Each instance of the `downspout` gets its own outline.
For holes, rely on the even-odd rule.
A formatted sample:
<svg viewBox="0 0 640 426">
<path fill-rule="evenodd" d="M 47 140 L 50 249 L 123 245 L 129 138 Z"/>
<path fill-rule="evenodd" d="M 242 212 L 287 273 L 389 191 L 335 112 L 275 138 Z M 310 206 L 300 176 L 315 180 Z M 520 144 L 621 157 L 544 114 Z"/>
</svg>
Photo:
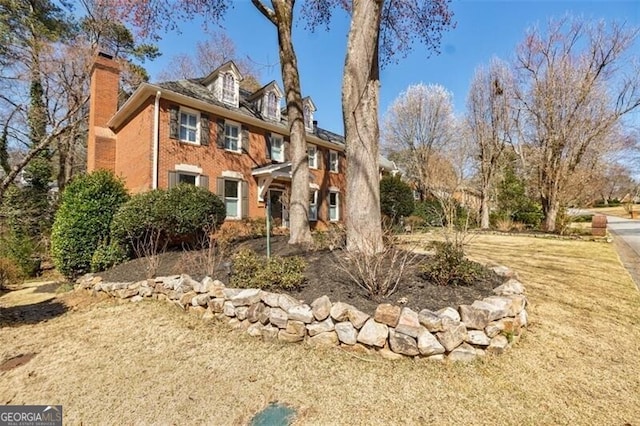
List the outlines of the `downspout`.
<svg viewBox="0 0 640 426">
<path fill-rule="evenodd" d="M 158 176 L 159 140 L 159 102 L 161 94 L 161 91 L 157 91 L 155 98 L 154 122 L 153 145 L 153 159 L 152 182 L 152 189 L 158 189 Z"/>
</svg>

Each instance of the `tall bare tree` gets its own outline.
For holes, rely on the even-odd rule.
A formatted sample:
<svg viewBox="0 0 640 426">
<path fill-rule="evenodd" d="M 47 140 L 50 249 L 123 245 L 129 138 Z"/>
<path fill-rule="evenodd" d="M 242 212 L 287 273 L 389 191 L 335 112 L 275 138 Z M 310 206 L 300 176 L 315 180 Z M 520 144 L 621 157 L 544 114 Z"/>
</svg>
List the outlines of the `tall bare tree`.
<svg viewBox="0 0 640 426">
<path fill-rule="evenodd" d="M 490 200 L 495 179 L 503 153 L 510 142 L 515 127 L 514 88 L 514 83 L 511 71 L 508 64 L 494 57 L 488 67 L 480 67 L 476 69 L 469 91 L 467 102 L 466 124 L 469 130 L 469 135 L 473 143 L 477 165 L 481 196 L 480 225 L 482 229 L 489 229 Z"/>
<path fill-rule="evenodd" d="M 240 56 L 232 39 L 225 33 L 221 31 L 210 32 L 208 40 L 197 42 L 193 53 L 180 53 L 172 57 L 167 68 L 159 74 L 159 78 L 163 80 L 194 78 L 207 75 L 213 70 L 232 59 L 243 75 L 243 79 L 240 83 L 241 88 L 248 90 L 256 90 L 260 88 L 259 73 L 256 65 L 247 57 Z"/>
<path fill-rule="evenodd" d="M 452 15 L 448 8 L 449 0 L 386 0 L 316 0 L 307 10 L 314 26 L 330 21 L 333 7 L 341 7 L 351 13 L 351 23 L 348 38 L 342 86 L 342 105 L 348 167 L 347 178 L 347 250 L 370 254 L 382 251 L 383 244 L 380 216 L 380 204 L 378 160 L 380 137 L 378 118 L 380 74 L 380 63 L 392 62 L 395 55 L 408 53 L 415 39 L 420 40 L 428 50 L 437 50 L 442 32 L 452 25 L 451 19 Z"/>
<path fill-rule="evenodd" d="M 419 84 L 410 86 L 396 98 L 387 111 L 383 119 L 382 145 L 385 152 L 403 169 L 405 174 L 415 185 L 422 197 L 428 196 L 434 191 L 442 188 L 449 175 L 446 171 L 450 166 L 438 166 L 444 163 L 449 163 L 446 159 L 446 152 L 452 145 L 456 137 L 456 122 L 453 112 L 452 94 L 442 86 Z"/>
<path fill-rule="evenodd" d="M 516 92 L 521 113 L 518 151 L 526 163 L 535 173 L 535 179 L 544 215 L 543 228 L 553 232 L 564 193 L 584 159 L 596 156 L 599 150 L 608 151 L 610 138 L 624 115 L 640 106 L 640 69 L 633 69 L 629 55 L 638 33 L 638 29 L 629 29 L 620 24 L 591 23 L 567 17 L 563 19 L 549 22 L 546 32 L 536 29 L 531 30 L 518 48 L 516 64 L 520 86 Z"/>
</svg>

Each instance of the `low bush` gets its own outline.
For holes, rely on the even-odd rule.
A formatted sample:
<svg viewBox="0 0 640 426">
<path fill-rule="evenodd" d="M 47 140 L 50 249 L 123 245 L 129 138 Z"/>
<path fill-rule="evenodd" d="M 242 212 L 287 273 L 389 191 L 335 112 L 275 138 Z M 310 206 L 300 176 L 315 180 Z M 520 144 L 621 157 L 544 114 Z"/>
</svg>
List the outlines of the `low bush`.
<svg viewBox="0 0 640 426">
<path fill-rule="evenodd" d="M 159 189 L 135 195 L 121 207 L 114 217 L 111 229 L 111 237 L 130 251 L 139 252 L 140 244 L 148 244 L 152 242 L 160 247 L 182 243 L 195 244 L 208 230 L 217 228 L 224 220 L 226 215 L 224 204 L 219 197 L 204 188 L 186 184 L 182 184 L 168 190 Z"/>
<path fill-rule="evenodd" d="M 51 250 L 54 263 L 59 272 L 69 278 L 90 270 L 93 255 L 101 241 L 108 241 L 111 222 L 116 211 L 128 198 L 124 183 L 110 172 L 102 170 L 86 175 L 81 175 L 68 184 L 62 194 L 60 207 L 55 216 L 51 240 Z"/>
<path fill-rule="evenodd" d="M 339 224 L 330 224 L 325 231 L 317 231 L 312 233 L 313 241 L 313 250 L 332 250 L 346 246 L 346 231 L 343 225 Z"/>
<path fill-rule="evenodd" d="M 266 219 L 262 218 L 255 218 L 238 221 L 230 221 L 224 222 L 216 232 L 214 238 L 217 241 L 227 244 L 248 239 L 258 238 L 266 236 Z M 276 229 L 272 229 L 272 235 L 276 233 Z"/>
<path fill-rule="evenodd" d="M 433 260 L 422 266 L 422 277 L 425 279 L 438 285 L 457 285 L 466 286 L 471 285 L 478 280 L 486 277 L 487 273 L 486 269 L 481 265 L 465 258 L 464 253 L 461 247 L 451 242 L 432 242 L 435 252 Z"/>
<path fill-rule="evenodd" d="M 8 286 L 12 284 L 16 284 L 22 280 L 23 276 L 21 269 L 13 260 L 8 258 L 0 257 L 0 289 L 6 288 Z"/>
<path fill-rule="evenodd" d="M 25 277 L 32 277 L 37 275 L 40 270 L 41 260 L 43 256 L 42 249 L 38 247 L 35 240 L 24 233 L 14 229 L 9 229 L 4 235 L 0 236 L 0 256 L 11 260 L 18 266 Z"/>
<path fill-rule="evenodd" d="M 129 257 L 121 246 L 115 242 L 111 242 L 110 244 L 101 243 L 93 254 L 91 261 L 91 272 L 99 272 L 104 271 L 124 261 Z"/>
<path fill-rule="evenodd" d="M 233 267 L 230 282 L 231 287 L 270 289 L 284 289 L 288 290 L 298 288 L 304 281 L 304 271 L 307 265 L 304 259 L 296 256 L 288 257 L 273 256 L 268 258 L 259 255 L 249 249 L 241 249 L 232 256 Z"/>
</svg>

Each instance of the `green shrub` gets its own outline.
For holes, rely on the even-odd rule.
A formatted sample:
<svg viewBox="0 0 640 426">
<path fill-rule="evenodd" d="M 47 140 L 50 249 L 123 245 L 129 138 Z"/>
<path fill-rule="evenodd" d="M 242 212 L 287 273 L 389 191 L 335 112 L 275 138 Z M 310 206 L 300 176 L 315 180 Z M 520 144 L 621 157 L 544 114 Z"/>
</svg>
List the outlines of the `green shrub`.
<svg viewBox="0 0 640 426">
<path fill-rule="evenodd" d="M 284 289 L 289 290 L 297 288 L 302 284 L 305 278 L 304 271 L 307 265 L 304 259 L 296 256 L 290 257 L 273 256 L 268 259 L 266 257 L 260 256 L 251 250 L 244 248 L 235 253 L 232 258 L 233 264 L 233 271 L 230 281 L 231 286 L 243 288 L 278 289 Z"/>
<path fill-rule="evenodd" d="M 194 235 L 201 232 L 206 229 L 212 230 L 217 227 L 225 220 L 226 214 L 226 209 L 223 202 L 218 196 L 204 188 L 186 184 L 182 184 L 169 189 L 166 193 L 166 208 L 161 210 L 169 215 L 164 222 L 168 223 L 167 233 L 172 236 L 183 236 Z"/>
<path fill-rule="evenodd" d="M 537 206 L 531 206 L 530 210 L 526 211 L 520 211 L 513 213 L 512 218 L 515 221 L 520 222 L 524 224 L 530 228 L 539 228 L 540 225 L 544 216 L 541 209 Z"/>
<path fill-rule="evenodd" d="M 51 250 L 54 263 L 59 272 L 70 278 L 78 274 L 89 271 L 93 255 L 101 241 L 108 241 L 111 222 L 116 211 L 128 198 L 124 183 L 110 172 L 100 170 L 90 174 L 79 176 L 67 185 L 62 194 L 60 207 L 55 217 L 51 240 Z"/>
<path fill-rule="evenodd" d="M 109 244 L 101 243 L 93 254 L 91 261 L 91 272 L 99 272 L 104 271 L 126 260 L 128 257 L 124 249 L 116 242 L 113 241 Z"/>
<path fill-rule="evenodd" d="M 485 277 L 487 273 L 485 268 L 481 265 L 465 258 L 462 248 L 450 242 L 434 242 L 435 255 L 432 261 L 422 266 L 422 277 L 438 285 L 459 285 L 466 286 L 471 285 L 476 281 Z"/>
<path fill-rule="evenodd" d="M 114 217 L 111 229 L 111 237 L 125 247 L 132 249 L 147 240 L 150 234 L 158 234 L 162 240 L 159 245 L 163 246 L 170 242 L 191 243 L 201 240 L 202 234 L 211 232 L 224 221 L 226 214 L 225 206 L 219 197 L 204 188 L 183 184 L 168 190 L 159 189 L 135 195 L 121 207 Z"/>
<path fill-rule="evenodd" d="M 21 269 L 13 260 L 8 258 L 0 257 L 0 289 L 6 288 L 9 285 L 14 284 L 20 281 L 23 277 Z"/>
<path fill-rule="evenodd" d="M 393 220 L 394 224 L 402 217 L 410 216 L 414 210 L 414 201 L 412 188 L 398 176 L 384 176 L 380 181 L 380 196 L 381 212 Z"/>
<path fill-rule="evenodd" d="M 7 232 L 0 239 L 0 257 L 4 257 L 12 260 L 20 269 L 23 275 L 29 277 L 37 275 L 40 269 L 41 259 L 41 254 L 34 240 L 19 229 L 9 228 Z"/>
<path fill-rule="evenodd" d="M 433 199 L 429 199 L 421 202 L 416 202 L 414 207 L 413 216 L 419 217 L 423 219 L 425 223 L 431 226 L 444 226 L 443 221 L 444 215 L 441 204 L 437 200 Z"/>
</svg>

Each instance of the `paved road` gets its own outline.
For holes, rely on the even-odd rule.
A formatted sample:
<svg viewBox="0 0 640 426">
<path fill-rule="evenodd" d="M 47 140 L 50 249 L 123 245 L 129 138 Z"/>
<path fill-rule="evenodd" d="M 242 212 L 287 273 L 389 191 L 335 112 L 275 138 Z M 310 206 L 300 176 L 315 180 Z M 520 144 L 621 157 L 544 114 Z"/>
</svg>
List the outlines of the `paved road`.
<svg viewBox="0 0 640 426">
<path fill-rule="evenodd" d="M 624 265 L 630 273 L 639 289 L 640 289 L 640 220 L 635 220 L 611 216 L 607 216 L 607 226 L 610 232 L 613 234 L 616 241 L 616 248 Z"/>
</svg>

